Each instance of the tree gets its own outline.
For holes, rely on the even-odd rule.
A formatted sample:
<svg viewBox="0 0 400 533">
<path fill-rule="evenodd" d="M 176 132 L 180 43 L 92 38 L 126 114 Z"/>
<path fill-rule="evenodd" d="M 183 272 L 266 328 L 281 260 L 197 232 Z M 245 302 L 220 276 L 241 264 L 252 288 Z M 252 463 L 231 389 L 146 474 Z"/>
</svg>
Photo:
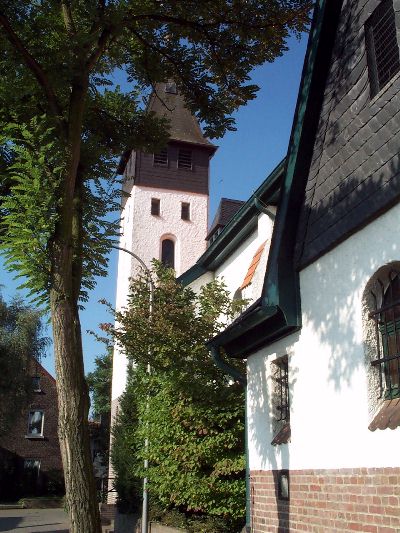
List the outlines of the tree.
<svg viewBox="0 0 400 533">
<path fill-rule="evenodd" d="M 257 87 L 248 83 L 248 74 L 254 66 L 271 61 L 285 50 L 285 40 L 289 33 L 303 31 L 307 24 L 311 0 L 215 0 L 211 1 L 141 0 L 2 0 L 0 11 L 0 79 L 1 155 L 11 151 L 10 161 L 0 165 L 2 189 L 6 191 L 0 206 L 2 244 L 8 266 L 26 277 L 26 286 L 50 307 L 55 353 L 59 409 L 59 431 L 72 533 L 101 531 L 90 458 L 87 419 L 89 401 L 83 366 L 79 305 L 95 282 L 95 275 L 106 275 L 106 254 L 116 227 L 103 219 L 115 205 L 107 190 L 114 177 L 115 156 L 129 148 L 153 150 L 165 144 L 168 135 L 166 123 L 146 112 L 140 100 L 143 91 L 166 79 L 174 79 L 187 104 L 204 123 L 206 134 L 221 136 L 225 130 L 235 128 L 231 113 L 255 96 Z M 133 90 L 124 92 L 111 81 L 117 70 L 125 71 Z"/>
<path fill-rule="evenodd" d="M 210 516 L 222 517 L 230 520 L 228 531 L 232 531 L 234 521 L 243 518 L 245 510 L 244 409 L 244 393 L 241 385 L 230 380 L 214 364 L 204 343 L 223 328 L 226 321 L 233 318 L 243 302 L 230 300 L 223 284 L 217 281 L 205 285 L 198 295 L 176 282 L 173 271 L 156 264 L 155 270 L 153 314 L 149 316 L 149 290 L 146 278 L 142 277 L 133 282 L 127 310 L 117 314 L 118 329 L 114 333 L 118 342 L 122 345 L 131 363 L 127 390 L 123 396 L 120 406 L 121 415 L 115 432 L 114 457 L 120 491 L 127 488 L 134 498 L 136 479 L 146 475 L 149 479 L 150 498 L 157 501 L 165 511 L 170 508 L 178 509 L 193 517 Z M 143 472 L 143 461 L 146 457 L 149 461 L 149 468 Z M 148 448 L 142 445 L 147 437 L 150 443 Z M 243 363 L 237 362 L 238 367 L 244 372 Z M 149 362 L 151 371 L 146 370 Z"/>
<path fill-rule="evenodd" d="M 49 340 L 42 335 L 41 313 L 32 309 L 24 304 L 20 299 L 14 299 L 8 305 L 0 295 L 0 435 L 5 433 L 15 418 L 15 414 L 27 405 L 32 391 L 32 381 L 30 367 L 34 361 L 39 361 Z"/>
<path fill-rule="evenodd" d="M 92 394 L 92 406 L 94 417 L 107 416 L 111 413 L 111 392 L 112 370 L 112 348 L 108 348 L 107 353 L 95 359 L 95 370 L 87 374 L 86 379 L 88 384 L 89 390 Z"/>
</svg>

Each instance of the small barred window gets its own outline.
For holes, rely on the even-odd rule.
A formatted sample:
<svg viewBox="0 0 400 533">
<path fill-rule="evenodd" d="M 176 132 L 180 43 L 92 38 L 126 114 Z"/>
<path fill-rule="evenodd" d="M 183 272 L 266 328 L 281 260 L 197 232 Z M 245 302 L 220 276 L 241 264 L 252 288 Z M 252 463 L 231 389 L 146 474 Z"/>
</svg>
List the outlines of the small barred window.
<svg viewBox="0 0 400 533">
<path fill-rule="evenodd" d="M 379 372 L 380 396 L 389 399 L 400 397 L 400 272 L 391 269 L 387 279 L 377 279 L 374 287 L 371 291 L 375 304 L 375 309 L 368 315 L 375 321 L 376 344 L 377 350 L 376 359 L 371 362 L 372 366 L 377 367 Z"/>
<path fill-rule="evenodd" d="M 275 420 L 289 422 L 289 393 L 288 370 L 288 357 L 285 356 L 273 362 L 275 367 L 273 378 L 275 382 L 275 395 L 276 403 L 275 407 L 277 412 Z"/>
<path fill-rule="evenodd" d="M 192 169 L 192 151 L 190 150 L 183 149 L 179 149 L 178 154 L 178 168 L 187 169 Z"/>
<path fill-rule="evenodd" d="M 400 71 L 399 45 L 396 33 L 395 14 L 393 6 L 393 0 L 382 0 L 371 16 L 367 21 L 365 25 L 365 32 L 367 55 L 369 77 L 371 92 L 371 97 L 373 97 L 387 84 L 396 73 Z"/>
<path fill-rule="evenodd" d="M 290 424 L 289 389 L 289 380 L 288 357 L 289 356 L 285 355 L 272 362 L 271 366 L 272 388 L 272 428 L 274 437 L 271 443 L 274 446 L 288 443 L 291 435 Z"/>
</svg>

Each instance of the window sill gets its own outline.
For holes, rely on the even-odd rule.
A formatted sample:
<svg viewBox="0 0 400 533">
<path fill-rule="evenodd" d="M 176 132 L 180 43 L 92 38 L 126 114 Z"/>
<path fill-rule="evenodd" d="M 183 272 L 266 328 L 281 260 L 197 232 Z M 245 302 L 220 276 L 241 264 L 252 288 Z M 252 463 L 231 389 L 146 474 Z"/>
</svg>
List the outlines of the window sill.
<svg viewBox="0 0 400 533">
<path fill-rule="evenodd" d="M 36 440 L 44 440 L 44 435 L 33 435 L 27 434 L 29 435 L 25 435 L 25 439 Z"/>
<path fill-rule="evenodd" d="M 393 399 L 384 401 L 368 427 L 369 431 L 374 431 L 377 429 L 383 430 L 389 428 L 393 430 L 399 426 L 400 426 L 400 398 Z"/>
<path fill-rule="evenodd" d="M 274 445 L 287 444 L 290 440 L 291 436 L 291 432 L 290 423 L 288 422 L 284 424 L 280 430 L 275 436 L 271 443 L 271 445 L 276 446 Z"/>
</svg>

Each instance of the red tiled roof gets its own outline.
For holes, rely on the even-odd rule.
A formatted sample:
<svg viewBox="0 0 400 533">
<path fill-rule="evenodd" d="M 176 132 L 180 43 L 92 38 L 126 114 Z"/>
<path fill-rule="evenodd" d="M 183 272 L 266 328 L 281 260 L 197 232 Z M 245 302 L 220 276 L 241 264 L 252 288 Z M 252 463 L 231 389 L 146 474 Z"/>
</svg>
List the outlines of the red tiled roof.
<svg viewBox="0 0 400 533">
<path fill-rule="evenodd" d="M 372 431 L 379 429 L 383 430 L 389 428 L 394 429 L 400 425 L 400 398 L 396 398 L 391 400 L 385 400 L 369 426 L 369 429 Z"/>
<path fill-rule="evenodd" d="M 239 289 L 243 289 L 251 283 L 252 279 L 260 261 L 265 245 L 267 241 L 265 241 L 265 242 L 261 244 L 259 248 L 257 250 L 252 260 L 245 277 Z"/>
</svg>

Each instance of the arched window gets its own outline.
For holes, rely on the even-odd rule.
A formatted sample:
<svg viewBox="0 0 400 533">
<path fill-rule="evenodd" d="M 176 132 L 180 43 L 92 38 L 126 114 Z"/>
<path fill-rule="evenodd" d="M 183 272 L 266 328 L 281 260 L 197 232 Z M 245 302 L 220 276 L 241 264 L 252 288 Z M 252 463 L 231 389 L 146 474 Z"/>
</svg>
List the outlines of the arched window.
<svg viewBox="0 0 400 533">
<path fill-rule="evenodd" d="M 391 399 L 400 396 L 400 272 L 392 269 L 388 273 L 384 278 L 380 277 L 376 279 L 374 286 L 371 290 L 375 308 L 370 314 L 371 319 L 375 320 L 375 328 L 377 352 L 377 357 L 371 364 L 379 367 L 379 374 L 381 394 L 387 399 Z"/>
<path fill-rule="evenodd" d="M 173 240 L 169 239 L 165 239 L 162 241 L 161 256 L 161 262 L 166 266 L 170 268 L 175 268 L 175 244 Z"/>
</svg>

